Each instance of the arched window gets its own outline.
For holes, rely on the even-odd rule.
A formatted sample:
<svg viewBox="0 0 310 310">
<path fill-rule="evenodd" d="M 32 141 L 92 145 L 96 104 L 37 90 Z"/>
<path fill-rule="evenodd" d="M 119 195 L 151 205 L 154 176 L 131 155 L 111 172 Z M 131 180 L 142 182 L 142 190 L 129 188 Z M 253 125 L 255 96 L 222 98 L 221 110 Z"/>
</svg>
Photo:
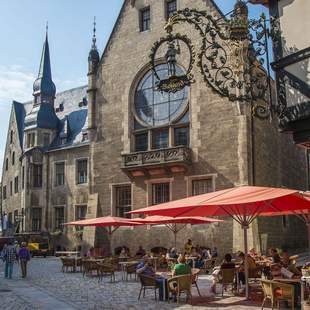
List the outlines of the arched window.
<svg viewBox="0 0 310 310">
<path fill-rule="evenodd" d="M 12 145 L 13 141 L 13 133 L 14 135 L 13 130 L 11 130 L 10 133 L 10 142 Z"/>
<path fill-rule="evenodd" d="M 5 165 L 5 169 L 7 172 L 8 168 L 8 158 L 6 158 Z"/>
<path fill-rule="evenodd" d="M 189 117 L 188 108 L 189 86 L 175 93 L 167 93 L 158 91 L 156 86 L 158 81 L 152 70 L 150 70 L 141 78 L 135 91 L 133 114 L 134 112 L 134 147 L 135 151 L 146 151 L 152 149 L 159 149 L 183 145 L 187 146 L 189 143 Z M 168 77 L 168 68 L 166 64 L 161 64 L 156 67 L 156 71 L 162 80 Z M 183 73 L 183 69 L 177 66 L 177 74 L 180 75 Z"/>
<path fill-rule="evenodd" d="M 12 155 L 12 165 L 16 164 L 15 163 L 15 152 L 13 152 Z"/>
</svg>

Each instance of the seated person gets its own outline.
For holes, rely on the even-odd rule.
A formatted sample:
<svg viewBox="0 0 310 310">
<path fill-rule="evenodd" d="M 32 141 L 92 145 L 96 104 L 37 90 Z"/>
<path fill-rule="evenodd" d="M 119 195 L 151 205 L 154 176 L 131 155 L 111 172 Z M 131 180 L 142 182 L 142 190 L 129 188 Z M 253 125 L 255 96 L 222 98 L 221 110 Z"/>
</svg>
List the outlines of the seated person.
<svg viewBox="0 0 310 310">
<path fill-rule="evenodd" d="M 120 253 L 119 258 L 124 259 L 124 258 L 128 258 L 129 257 L 128 252 L 128 251 L 125 246 L 123 246 Z"/>
<path fill-rule="evenodd" d="M 212 257 L 211 253 L 211 249 L 210 248 L 206 248 L 202 250 L 202 255 L 204 259 L 211 259 Z"/>
<path fill-rule="evenodd" d="M 281 262 L 281 258 L 279 254 L 278 253 L 277 249 L 273 248 L 271 248 L 270 251 L 271 259 L 273 264 L 280 264 Z"/>
<path fill-rule="evenodd" d="M 166 259 L 177 259 L 178 257 L 178 256 L 177 252 L 175 248 L 171 248 L 167 253 L 166 255 Z"/>
<path fill-rule="evenodd" d="M 137 265 L 136 270 L 136 272 L 139 276 L 139 274 L 148 276 L 154 278 L 159 288 L 159 299 L 162 300 L 163 300 L 163 293 L 164 285 L 166 285 L 165 279 L 159 276 L 157 276 L 150 263 L 149 262 L 149 258 L 148 256 L 144 256 L 141 262 Z"/>
<path fill-rule="evenodd" d="M 239 278 L 239 282 L 241 282 L 244 286 L 245 284 L 245 263 L 247 263 L 248 269 L 248 273 L 249 277 L 255 277 L 257 269 L 257 268 L 256 264 L 254 260 L 250 255 L 246 255 L 242 252 L 239 252 L 238 258 L 242 261 L 241 262 L 238 274 Z"/>
<path fill-rule="evenodd" d="M 216 268 L 212 275 L 213 276 L 211 289 L 209 290 L 213 293 L 216 294 L 216 282 L 219 278 L 220 274 L 220 271 L 224 269 L 233 269 L 235 268 L 235 264 L 232 262 L 232 258 L 231 254 L 227 253 L 228 254 L 225 254 L 224 260 L 220 266 L 219 268 Z"/>
<path fill-rule="evenodd" d="M 188 254 L 188 256 L 191 252 L 193 245 L 191 239 L 188 239 L 187 243 L 184 245 L 184 250 L 185 254 Z"/>
<path fill-rule="evenodd" d="M 256 259 L 258 256 L 258 254 L 254 248 L 253 248 L 249 251 L 249 255 L 253 258 Z"/>
<path fill-rule="evenodd" d="M 281 263 L 282 267 L 286 268 L 288 271 L 292 272 L 295 276 L 299 276 L 301 275 L 301 271 L 296 267 L 295 261 L 293 261 L 291 260 L 287 250 L 283 250 L 282 252 Z"/>
<path fill-rule="evenodd" d="M 195 260 L 195 268 L 201 269 L 203 268 L 205 264 L 205 260 L 203 259 L 202 255 L 199 255 L 197 258 L 196 262 Z"/>
<path fill-rule="evenodd" d="M 187 263 L 186 265 L 186 260 L 183 254 L 178 257 L 177 263 L 174 267 L 174 269 L 172 273 L 173 276 L 186 275 L 190 275 L 191 273 L 191 268 Z"/>
<path fill-rule="evenodd" d="M 87 255 L 85 255 L 89 258 L 91 258 L 95 257 L 95 251 L 94 247 L 92 247 L 87 251 Z"/>
<path fill-rule="evenodd" d="M 211 257 L 213 258 L 217 258 L 218 256 L 218 251 L 216 247 L 214 247 L 211 253 Z"/>
<path fill-rule="evenodd" d="M 196 247 L 192 247 L 192 249 L 190 255 L 190 256 L 194 257 L 198 257 L 199 256 L 199 252 L 198 254 Z"/>
<path fill-rule="evenodd" d="M 136 251 L 136 256 L 141 257 L 145 256 L 146 252 L 141 245 L 140 245 L 137 252 Z"/>
</svg>

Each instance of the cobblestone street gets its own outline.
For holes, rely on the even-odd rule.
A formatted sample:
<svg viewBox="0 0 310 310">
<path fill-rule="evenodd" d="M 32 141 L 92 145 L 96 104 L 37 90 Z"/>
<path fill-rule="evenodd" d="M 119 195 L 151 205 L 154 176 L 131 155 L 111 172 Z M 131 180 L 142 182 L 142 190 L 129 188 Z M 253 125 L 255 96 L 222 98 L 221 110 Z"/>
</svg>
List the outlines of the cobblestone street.
<svg viewBox="0 0 310 310">
<path fill-rule="evenodd" d="M 29 269 L 29 277 L 25 280 L 21 279 L 19 275 L 19 268 L 15 264 L 14 277 L 11 281 L 4 279 L 3 270 L 4 266 L 1 262 L 0 269 L 0 295 L 1 303 L 0 308 L 8 310 L 53 309 L 69 310 L 74 309 L 92 310 L 109 309 L 142 309 L 164 309 L 162 310 L 175 309 L 185 310 L 192 309 L 225 309 L 229 310 L 246 309 L 256 310 L 260 308 L 259 304 L 247 304 L 239 298 L 235 297 L 214 298 L 208 294 L 210 282 L 207 276 L 201 276 L 199 283 L 200 290 L 203 297 L 199 299 L 195 287 L 193 290 L 193 306 L 182 303 L 178 305 L 174 303 L 160 302 L 155 302 L 153 292 L 148 292 L 146 297 L 138 301 L 138 295 L 140 287 L 139 283 L 133 280 L 126 282 L 121 280 L 121 274 L 117 272 L 116 283 L 110 283 L 109 277 L 105 278 L 99 284 L 97 278 L 83 277 L 81 273 L 62 273 L 60 261 L 58 258 L 35 258 L 30 262 Z"/>
</svg>

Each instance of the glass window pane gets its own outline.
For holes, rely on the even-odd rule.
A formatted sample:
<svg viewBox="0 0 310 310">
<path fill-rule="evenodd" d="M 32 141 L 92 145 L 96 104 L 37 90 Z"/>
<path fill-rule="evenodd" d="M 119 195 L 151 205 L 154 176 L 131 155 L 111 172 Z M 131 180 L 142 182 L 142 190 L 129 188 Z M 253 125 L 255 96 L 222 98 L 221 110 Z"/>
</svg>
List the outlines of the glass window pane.
<svg viewBox="0 0 310 310">
<path fill-rule="evenodd" d="M 156 87 L 156 81 L 152 70 L 150 70 L 142 79 L 137 88 L 135 96 L 135 109 L 138 117 L 149 126 L 157 126 L 164 125 L 180 117 L 187 105 L 189 88 L 185 87 L 184 89 L 173 94 L 158 91 Z M 168 70 L 166 64 L 161 64 L 156 67 L 156 71 L 161 80 L 168 78 Z M 177 67 L 177 71 L 182 74 L 184 73 L 181 67 Z"/>
<path fill-rule="evenodd" d="M 175 146 L 189 146 L 189 128 L 187 127 L 182 127 L 180 128 L 175 128 L 174 133 L 175 134 L 174 137 Z"/>
<path fill-rule="evenodd" d="M 131 218 L 131 215 L 126 213 L 131 211 L 132 207 L 131 206 L 131 187 L 130 185 L 126 185 L 124 186 L 120 186 L 115 188 L 116 192 L 116 199 L 115 203 L 116 207 L 116 215 L 119 217 Z"/>
<path fill-rule="evenodd" d="M 169 131 L 168 129 L 165 129 L 161 130 L 154 130 L 152 133 L 152 148 L 155 149 L 159 149 L 168 148 L 169 144 Z"/>
<path fill-rule="evenodd" d="M 212 192 L 214 191 L 213 186 L 212 178 L 209 178 L 207 179 L 193 180 L 192 185 L 192 194 L 195 195 L 199 195 L 207 193 Z"/>
<path fill-rule="evenodd" d="M 159 183 L 157 184 L 152 184 L 152 204 L 154 205 L 162 203 L 167 202 L 170 200 L 170 184 L 168 183 Z"/>
<path fill-rule="evenodd" d="M 147 151 L 148 149 L 148 133 L 143 133 L 139 134 L 136 134 L 135 137 L 135 151 L 138 152 Z"/>
</svg>

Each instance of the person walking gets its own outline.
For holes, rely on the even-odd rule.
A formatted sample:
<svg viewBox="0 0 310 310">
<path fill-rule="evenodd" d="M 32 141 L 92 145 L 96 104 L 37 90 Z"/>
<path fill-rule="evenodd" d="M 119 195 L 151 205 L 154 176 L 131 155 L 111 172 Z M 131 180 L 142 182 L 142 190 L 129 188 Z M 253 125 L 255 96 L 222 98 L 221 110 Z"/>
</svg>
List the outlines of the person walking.
<svg viewBox="0 0 310 310">
<path fill-rule="evenodd" d="M 5 278 L 7 278 L 12 279 L 13 269 L 14 262 L 16 261 L 17 257 L 16 249 L 12 242 L 10 242 L 8 246 L 4 250 L 3 257 L 5 264 Z"/>
<path fill-rule="evenodd" d="M 22 242 L 21 244 L 21 248 L 19 249 L 18 256 L 20 263 L 21 270 L 22 276 L 22 278 L 26 278 L 27 274 L 27 264 L 30 259 L 30 253 L 27 247 L 25 242 Z"/>
</svg>

